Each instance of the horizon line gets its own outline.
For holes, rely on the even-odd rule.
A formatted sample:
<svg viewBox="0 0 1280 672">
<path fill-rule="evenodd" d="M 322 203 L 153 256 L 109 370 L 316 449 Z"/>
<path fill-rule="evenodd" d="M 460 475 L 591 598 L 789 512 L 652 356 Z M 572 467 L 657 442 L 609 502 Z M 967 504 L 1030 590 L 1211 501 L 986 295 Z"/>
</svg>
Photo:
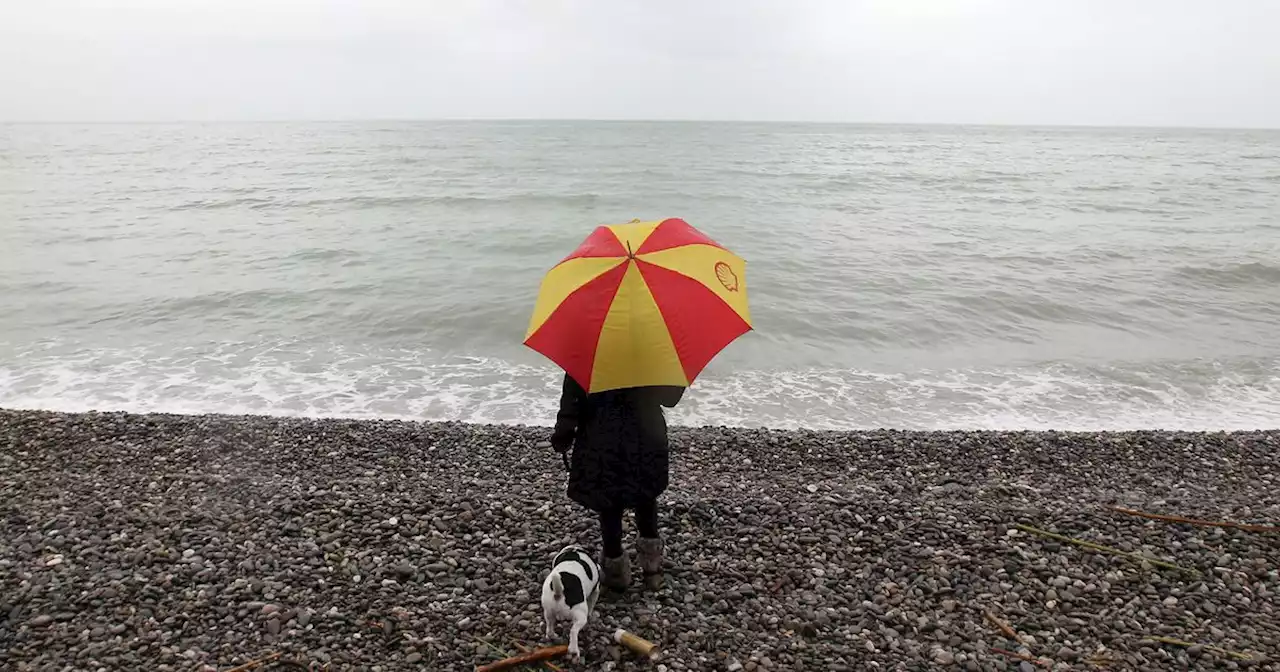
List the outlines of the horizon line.
<svg viewBox="0 0 1280 672">
<path fill-rule="evenodd" d="M 426 123 L 622 123 L 653 124 L 730 124 L 843 126 L 1023 128 L 1165 130 L 1243 131 L 1280 131 L 1280 126 L 1236 126 L 1058 123 L 942 122 L 937 121 L 923 122 L 804 120 L 699 119 L 693 118 L 632 118 L 512 117 L 359 117 L 351 118 L 245 119 L 155 119 L 117 120 L 0 120 L 2 126 L 114 125 L 262 124 Z"/>
</svg>

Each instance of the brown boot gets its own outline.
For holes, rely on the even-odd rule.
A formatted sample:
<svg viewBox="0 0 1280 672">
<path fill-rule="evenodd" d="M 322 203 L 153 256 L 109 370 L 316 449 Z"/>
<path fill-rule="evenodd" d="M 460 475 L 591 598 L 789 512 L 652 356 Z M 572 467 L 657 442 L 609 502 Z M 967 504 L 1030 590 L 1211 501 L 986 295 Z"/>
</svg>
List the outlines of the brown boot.
<svg viewBox="0 0 1280 672">
<path fill-rule="evenodd" d="M 631 578 L 631 567 L 628 555 L 625 552 L 617 558 L 602 558 L 601 567 L 603 585 L 607 588 L 618 591 L 624 591 L 628 588 Z"/>
<path fill-rule="evenodd" d="M 637 550 L 638 562 L 644 575 L 646 586 L 652 589 L 660 588 L 663 584 L 663 569 L 664 543 L 661 538 L 646 538 L 642 537 L 637 540 Z"/>
</svg>

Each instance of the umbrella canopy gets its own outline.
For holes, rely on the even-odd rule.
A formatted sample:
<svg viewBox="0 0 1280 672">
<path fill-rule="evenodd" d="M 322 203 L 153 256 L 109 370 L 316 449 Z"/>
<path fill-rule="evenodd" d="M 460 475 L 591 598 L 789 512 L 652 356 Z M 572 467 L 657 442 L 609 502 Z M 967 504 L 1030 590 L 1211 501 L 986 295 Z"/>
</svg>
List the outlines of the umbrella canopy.
<svg viewBox="0 0 1280 672">
<path fill-rule="evenodd" d="M 639 386 L 688 386 L 719 351 L 752 327 L 747 302 L 744 261 L 679 218 L 598 227 L 575 251 L 548 272 L 543 281 L 524 343 L 554 361 L 590 393 Z"/>
</svg>

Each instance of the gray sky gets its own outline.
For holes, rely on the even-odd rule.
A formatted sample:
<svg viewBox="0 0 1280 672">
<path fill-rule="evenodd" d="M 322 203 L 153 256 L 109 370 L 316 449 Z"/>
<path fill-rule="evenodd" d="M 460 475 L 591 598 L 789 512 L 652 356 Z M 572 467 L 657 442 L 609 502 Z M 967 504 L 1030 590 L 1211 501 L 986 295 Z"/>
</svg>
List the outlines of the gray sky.
<svg viewBox="0 0 1280 672">
<path fill-rule="evenodd" d="M 1280 1 L 1269 0 L 481 0 L 8 0 L 0 16 L 0 120 L 233 120 L 392 118 L 554 118 L 707 119 L 1280 127 Z"/>
</svg>

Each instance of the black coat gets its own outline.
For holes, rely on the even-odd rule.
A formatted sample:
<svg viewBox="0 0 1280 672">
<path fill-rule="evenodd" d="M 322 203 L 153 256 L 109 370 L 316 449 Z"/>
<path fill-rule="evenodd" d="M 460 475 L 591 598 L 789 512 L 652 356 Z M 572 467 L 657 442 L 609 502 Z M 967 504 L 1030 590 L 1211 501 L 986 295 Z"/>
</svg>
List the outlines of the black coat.
<svg viewBox="0 0 1280 672">
<path fill-rule="evenodd" d="M 667 488 L 669 462 L 667 425 L 662 407 L 674 407 L 683 396 L 683 387 L 640 387 L 602 392 L 588 395 L 578 383 L 566 375 L 552 443 L 561 452 L 572 446 L 568 495 L 574 501 L 597 512 L 612 508 L 633 508 L 658 496 Z"/>
</svg>

